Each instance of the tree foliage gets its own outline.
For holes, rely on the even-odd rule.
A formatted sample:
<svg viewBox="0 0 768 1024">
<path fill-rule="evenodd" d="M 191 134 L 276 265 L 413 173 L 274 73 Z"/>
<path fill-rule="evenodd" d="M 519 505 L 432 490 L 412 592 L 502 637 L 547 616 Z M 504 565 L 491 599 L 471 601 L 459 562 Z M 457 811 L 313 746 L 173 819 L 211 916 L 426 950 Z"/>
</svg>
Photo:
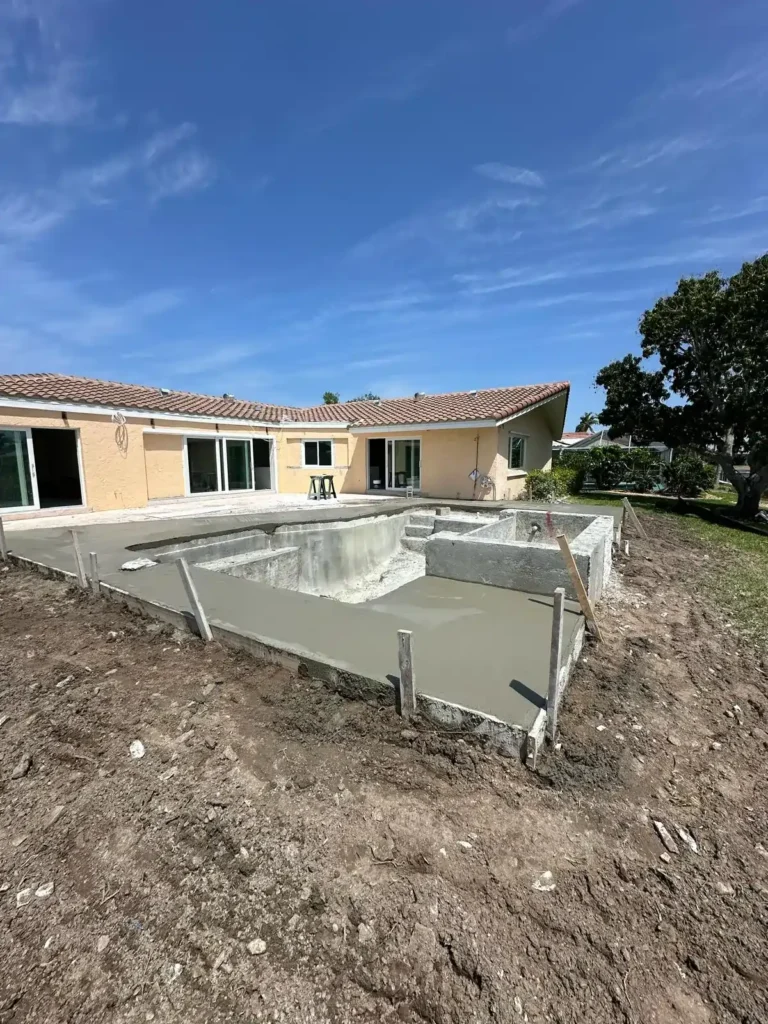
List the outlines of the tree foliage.
<svg viewBox="0 0 768 1024">
<path fill-rule="evenodd" d="M 576 432 L 585 432 L 592 431 L 592 428 L 598 424 L 599 422 L 598 416 L 592 412 L 586 412 L 580 418 L 576 426 Z"/>
<path fill-rule="evenodd" d="M 705 462 L 696 452 L 686 449 L 681 449 L 676 452 L 672 461 L 665 469 L 664 474 L 666 491 L 679 497 L 696 497 L 700 494 L 714 485 L 715 471 L 714 466 Z"/>
<path fill-rule="evenodd" d="M 326 391 L 323 396 L 323 404 L 330 405 L 339 403 L 340 399 L 339 393 L 334 392 L 330 391 Z"/>
<path fill-rule="evenodd" d="M 606 389 L 606 403 L 599 420 L 610 428 L 611 437 L 629 433 L 640 443 L 659 439 L 671 447 L 688 447 L 712 463 L 718 464 L 739 493 L 738 512 L 749 517 L 757 513 L 761 495 L 768 485 L 768 255 L 764 255 L 727 279 L 714 270 L 701 277 L 682 279 L 673 294 L 662 298 L 642 316 L 639 326 L 642 356 L 629 355 L 606 366 L 597 374 L 596 383 Z M 738 472 L 736 466 L 747 463 L 748 473 Z M 652 361 L 648 370 L 644 360 Z"/>
<path fill-rule="evenodd" d="M 348 401 L 379 401 L 381 397 L 371 392 L 367 392 Z"/>
</svg>

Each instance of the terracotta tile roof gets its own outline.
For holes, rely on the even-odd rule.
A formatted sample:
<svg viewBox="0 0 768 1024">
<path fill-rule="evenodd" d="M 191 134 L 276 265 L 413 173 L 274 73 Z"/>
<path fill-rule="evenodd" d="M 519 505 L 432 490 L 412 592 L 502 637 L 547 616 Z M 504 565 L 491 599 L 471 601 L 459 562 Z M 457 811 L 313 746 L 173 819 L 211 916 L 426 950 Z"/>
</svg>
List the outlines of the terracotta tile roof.
<svg viewBox="0 0 768 1024">
<path fill-rule="evenodd" d="M 570 390 L 568 381 L 545 384 L 489 389 L 441 394 L 426 394 L 415 397 L 342 403 L 335 405 L 315 407 L 301 410 L 303 420 L 341 419 L 358 426 L 395 426 L 399 424 L 435 423 L 449 421 L 500 420 L 519 412 L 531 405 Z"/>
<path fill-rule="evenodd" d="M 538 402 L 568 391 L 570 385 L 566 382 L 429 395 L 397 399 L 352 402 L 303 408 L 280 406 L 237 399 L 212 396 L 56 374 L 0 375 L 0 405 L 4 397 L 73 404 L 96 405 L 119 409 L 232 419 L 242 419 L 273 423 L 287 422 L 343 422 L 358 426 L 394 426 L 401 424 L 504 419 Z"/>
<path fill-rule="evenodd" d="M 204 395 L 145 386 L 111 382 L 94 379 L 48 373 L 0 376 L 0 396 L 76 404 L 107 406 L 123 410 L 135 410 L 275 422 L 287 416 L 294 417 L 302 411 L 289 407 L 272 406 L 239 399 Z"/>
<path fill-rule="evenodd" d="M 593 432 L 591 431 L 586 431 L 582 432 L 563 432 L 561 440 L 571 440 L 573 441 L 592 436 Z"/>
</svg>

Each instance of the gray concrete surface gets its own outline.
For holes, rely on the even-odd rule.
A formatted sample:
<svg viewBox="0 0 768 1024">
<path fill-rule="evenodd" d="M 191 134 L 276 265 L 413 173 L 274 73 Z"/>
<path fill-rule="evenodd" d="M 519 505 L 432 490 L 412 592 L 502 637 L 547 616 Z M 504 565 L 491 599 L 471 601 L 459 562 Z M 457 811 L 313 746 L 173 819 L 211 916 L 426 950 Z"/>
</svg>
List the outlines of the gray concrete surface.
<svg viewBox="0 0 768 1024">
<path fill-rule="evenodd" d="M 524 592 L 551 595 L 557 587 L 563 587 L 569 599 L 576 600 L 576 593 L 556 541 L 556 535 L 562 532 L 569 540 L 574 559 L 591 598 L 599 600 L 611 567 L 613 519 L 609 517 L 559 512 L 519 510 L 490 525 L 461 536 L 436 534 L 425 545 L 426 575 L 473 583 L 517 589 Z"/>
<path fill-rule="evenodd" d="M 191 573 L 207 616 L 277 644 L 285 643 L 305 651 L 308 657 L 324 655 L 360 674 L 384 681 L 398 678 L 397 629 L 412 629 L 417 690 L 529 729 L 547 694 L 551 621 L 551 598 L 436 578 L 422 578 L 367 604 L 352 605 L 276 588 L 192 566 Z M 90 527 L 80 531 L 82 544 L 98 553 L 103 581 L 133 594 L 188 612 L 190 607 L 175 565 L 163 564 L 132 573 L 120 572 L 118 567 L 149 540 L 164 542 L 179 536 L 180 523 L 165 521 Z M 19 555 L 71 572 L 75 569 L 71 539 L 67 530 L 37 530 L 9 536 L 9 546 Z M 566 617 L 566 645 L 573 645 L 583 632 L 583 618 L 571 604 Z M 191 525 L 197 536 L 206 529 L 247 528 L 263 523 L 223 522 L 220 518 L 211 526 L 203 521 L 181 523 L 186 531 Z M 326 516 L 321 508 L 313 520 L 340 518 L 338 507 Z M 272 519 L 273 528 L 286 524 Z"/>
<path fill-rule="evenodd" d="M 202 568 L 243 578 L 294 591 L 300 589 L 300 556 L 298 547 L 286 547 L 273 550 L 250 551 L 208 561 L 195 561 Z"/>
</svg>

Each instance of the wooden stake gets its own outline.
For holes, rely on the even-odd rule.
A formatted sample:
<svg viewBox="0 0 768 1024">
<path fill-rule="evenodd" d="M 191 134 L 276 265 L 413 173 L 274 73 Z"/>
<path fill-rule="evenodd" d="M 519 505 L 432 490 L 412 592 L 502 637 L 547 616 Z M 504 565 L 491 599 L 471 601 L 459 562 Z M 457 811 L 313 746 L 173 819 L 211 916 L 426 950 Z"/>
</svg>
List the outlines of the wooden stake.
<svg viewBox="0 0 768 1024">
<path fill-rule="evenodd" d="M 597 640 L 602 641 L 602 635 L 586 590 L 566 537 L 558 533 L 557 540 L 567 568 L 582 611 L 585 617 L 588 626 Z"/>
<path fill-rule="evenodd" d="M 647 534 L 640 522 L 628 498 L 624 496 L 622 503 L 626 513 L 628 513 L 636 529 L 641 537 L 646 540 L 648 539 Z"/>
<path fill-rule="evenodd" d="M 100 579 L 99 574 L 97 552 L 89 552 L 90 572 L 90 582 L 92 591 L 95 596 L 100 596 Z"/>
<path fill-rule="evenodd" d="M 556 737 L 559 696 L 559 683 L 562 660 L 562 647 L 563 639 L 565 588 L 559 587 L 554 592 L 548 692 L 547 705 L 547 734 L 553 743 Z"/>
<path fill-rule="evenodd" d="M 76 572 L 79 584 L 83 588 L 87 588 L 87 580 L 81 551 L 77 534 L 75 530 L 70 530 L 73 544 L 76 568 Z"/>
<path fill-rule="evenodd" d="M 5 533 L 2 519 L 0 516 L 0 557 L 4 561 L 8 561 L 8 551 Z"/>
<path fill-rule="evenodd" d="M 398 647 L 400 682 L 400 713 L 402 717 L 407 718 L 416 711 L 416 698 L 412 652 L 412 632 L 408 630 L 398 630 Z"/>
<path fill-rule="evenodd" d="M 200 635 L 206 642 L 212 641 L 213 637 L 203 608 L 199 598 L 187 564 L 185 558 L 179 558 L 176 563 L 197 624 Z"/>
</svg>

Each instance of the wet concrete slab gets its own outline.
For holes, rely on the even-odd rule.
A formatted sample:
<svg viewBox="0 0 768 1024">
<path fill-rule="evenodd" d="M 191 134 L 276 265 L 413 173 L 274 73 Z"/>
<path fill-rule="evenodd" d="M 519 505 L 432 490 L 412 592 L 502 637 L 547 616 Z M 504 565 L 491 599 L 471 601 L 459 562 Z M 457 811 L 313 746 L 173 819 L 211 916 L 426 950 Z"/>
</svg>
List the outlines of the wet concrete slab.
<svg viewBox="0 0 768 1024">
<path fill-rule="evenodd" d="M 313 657 L 326 658 L 361 675 L 392 682 L 398 677 L 397 629 L 411 629 L 413 634 L 416 690 L 529 729 L 547 693 L 552 601 L 549 597 L 432 577 L 418 579 L 369 603 L 354 605 L 272 587 L 193 566 L 192 574 L 209 618 Z M 178 523 L 164 521 L 88 527 L 78 531 L 83 552 L 98 551 L 102 580 L 140 597 L 188 612 L 190 608 L 175 565 L 162 564 L 130 574 L 118 568 L 136 552 L 129 549 L 150 539 L 165 540 L 179 536 Z M 14 553 L 67 571 L 75 571 L 69 530 L 37 530 L 26 533 L 15 531 L 10 539 Z M 233 517 L 233 523 L 195 521 L 194 528 L 200 530 L 259 526 L 258 517 Z M 565 630 L 566 645 L 570 644 L 583 621 L 575 605 L 569 604 Z M 282 516 L 279 525 L 297 520 Z M 337 509 L 325 518 L 339 518 Z"/>
</svg>

